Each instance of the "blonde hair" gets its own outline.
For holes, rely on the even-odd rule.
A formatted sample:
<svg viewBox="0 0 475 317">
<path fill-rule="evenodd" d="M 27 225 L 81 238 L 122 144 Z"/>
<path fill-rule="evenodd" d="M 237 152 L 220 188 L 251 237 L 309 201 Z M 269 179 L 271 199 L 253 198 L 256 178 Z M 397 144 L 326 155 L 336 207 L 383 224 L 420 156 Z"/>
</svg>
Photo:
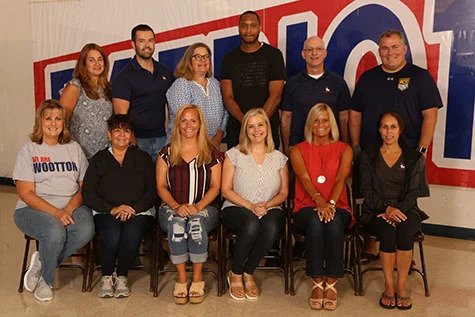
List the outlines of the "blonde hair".
<svg viewBox="0 0 475 317">
<path fill-rule="evenodd" d="M 68 120 L 65 114 L 64 108 L 62 106 L 57 100 L 49 99 L 44 101 L 36 111 L 35 114 L 35 122 L 34 126 L 33 131 L 30 135 L 31 141 L 38 144 L 42 144 L 43 140 L 43 120 L 45 116 L 45 112 L 48 110 L 52 110 L 57 109 L 61 111 L 61 116 L 63 124 L 62 130 L 58 137 L 58 144 L 65 144 L 71 142 L 70 134 L 68 128 Z"/>
<path fill-rule="evenodd" d="M 339 132 L 336 120 L 333 112 L 330 106 L 324 103 L 318 103 L 312 107 L 307 116 L 304 133 L 305 139 L 311 144 L 313 140 L 313 127 L 314 123 L 317 118 L 323 111 L 327 112 L 329 117 L 330 131 L 330 138 L 335 141 L 339 141 Z"/>
<path fill-rule="evenodd" d="M 214 148 L 207 134 L 203 114 L 201 110 L 198 106 L 189 104 L 187 105 L 183 105 L 178 111 L 174 123 L 171 137 L 170 154 L 170 161 L 172 166 L 176 166 L 181 165 L 182 161 L 181 151 L 182 149 L 182 144 L 180 128 L 180 121 L 182 116 L 185 111 L 191 109 L 197 112 L 200 123 L 200 125 L 197 137 L 199 151 L 197 163 L 198 167 L 211 162 L 212 158 L 211 152 Z"/>
<path fill-rule="evenodd" d="M 201 47 L 205 48 L 210 56 L 209 65 L 209 69 L 205 77 L 209 78 L 212 77 L 212 66 L 211 51 L 209 47 L 203 43 L 200 42 L 193 44 L 188 47 L 178 63 L 175 70 L 174 74 L 175 78 L 183 77 L 188 80 L 193 80 L 194 75 L 191 64 L 191 60 L 195 49 Z"/>
<path fill-rule="evenodd" d="M 251 142 L 247 134 L 247 127 L 249 119 L 254 116 L 258 116 L 265 121 L 267 129 L 267 134 L 265 142 L 266 146 L 266 152 L 268 153 L 273 151 L 275 146 L 274 147 L 274 142 L 272 136 L 270 122 L 266 113 L 263 108 L 254 108 L 247 111 L 243 119 L 241 126 L 239 138 L 239 150 L 246 155 L 251 153 L 252 149 Z"/>
</svg>

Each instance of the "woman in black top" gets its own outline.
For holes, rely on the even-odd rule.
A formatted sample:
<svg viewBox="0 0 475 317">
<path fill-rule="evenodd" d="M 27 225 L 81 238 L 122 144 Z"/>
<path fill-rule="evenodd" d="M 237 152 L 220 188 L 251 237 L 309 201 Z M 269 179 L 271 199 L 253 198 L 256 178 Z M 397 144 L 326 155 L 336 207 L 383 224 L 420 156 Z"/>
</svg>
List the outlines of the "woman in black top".
<svg viewBox="0 0 475 317">
<path fill-rule="evenodd" d="M 143 235 L 148 231 L 155 215 L 156 191 L 154 165 L 149 155 L 135 146 L 130 146 L 133 134 L 133 123 L 127 115 L 113 115 L 108 121 L 108 135 L 111 142 L 111 147 L 98 152 L 91 160 L 84 179 L 83 190 L 83 197 L 84 203 L 93 209 L 96 231 L 99 235 L 99 260 L 102 272 L 99 294 L 101 298 L 114 297 L 118 298 L 130 296 L 127 279 L 128 270 L 137 256 Z M 116 262 L 117 260 L 117 268 L 114 272 Z"/>
<path fill-rule="evenodd" d="M 361 157 L 360 174 L 361 188 L 364 199 L 361 221 L 368 231 L 376 235 L 380 241 L 380 259 L 385 279 L 385 290 L 380 299 L 380 306 L 389 309 L 408 309 L 412 308 L 412 302 L 406 289 L 406 281 L 412 260 L 413 236 L 420 228 L 420 222 L 428 217 L 417 207 L 417 200 L 421 175 L 420 171 L 425 161 L 423 156 L 417 151 L 404 149 L 399 145 L 398 141 L 403 129 L 403 121 L 398 113 L 384 113 L 380 120 L 379 130 L 382 141 L 381 147 L 373 151 L 363 152 Z M 393 277 L 393 270 L 395 263 L 397 267 L 397 282 Z"/>
</svg>

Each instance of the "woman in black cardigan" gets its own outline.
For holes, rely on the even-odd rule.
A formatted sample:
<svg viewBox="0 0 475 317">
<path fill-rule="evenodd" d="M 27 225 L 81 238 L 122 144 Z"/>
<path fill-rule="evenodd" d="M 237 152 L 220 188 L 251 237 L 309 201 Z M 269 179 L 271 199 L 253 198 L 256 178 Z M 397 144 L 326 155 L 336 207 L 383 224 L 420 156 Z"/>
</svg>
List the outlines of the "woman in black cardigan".
<svg viewBox="0 0 475 317">
<path fill-rule="evenodd" d="M 385 289 L 380 300 L 380 306 L 389 309 L 408 309 L 412 308 L 412 302 L 406 289 L 406 282 L 412 259 L 413 237 L 420 229 L 420 223 L 428 217 L 417 207 L 417 199 L 420 193 L 421 171 L 425 163 L 424 157 L 418 152 L 414 150 L 407 150 L 401 147 L 398 141 L 403 129 L 403 121 L 398 113 L 384 113 L 380 120 L 379 129 L 382 140 L 382 145 L 373 151 L 363 152 L 361 156 L 360 173 L 361 190 L 364 200 L 361 221 L 366 230 L 376 235 L 380 242 L 380 259 L 385 279 Z M 394 264 L 397 266 L 397 281 L 394 280 L 393 273 Z"/>
<path fill-rule="evenodd" d="M 156 191 L 154 165 L 149 155 L 135 146 L 130 146 L 133 136 L 133 123 L 127 115 L 112 115 L 108 121 L 108 133 L 111 143 L 111 147 L 98 152 L 91 160 L 84 179 L 82 196 L 85 204 L 93 209 L 96 231 L 99 235 L 99 261 L 101 265 L 102 276 L 98 295 L 103 298 L 114 297 L 118 298 L 130 296 L 127 278 L 128 270 L 137 256 L 143 235 L 149 230 L 155 215 Z M 115 270 L 116 260 L 118 265 Z"/>
</svg>

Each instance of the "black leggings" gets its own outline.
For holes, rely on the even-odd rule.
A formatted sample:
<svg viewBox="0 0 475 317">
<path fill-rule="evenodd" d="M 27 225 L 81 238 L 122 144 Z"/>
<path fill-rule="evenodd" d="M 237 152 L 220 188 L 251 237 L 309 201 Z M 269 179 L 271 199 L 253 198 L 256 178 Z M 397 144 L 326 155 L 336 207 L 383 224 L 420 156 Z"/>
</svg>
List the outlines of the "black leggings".
<svg viewBox="0 0 475 317">
<path fill-rule="evenodd" d="M 406 214 L 407 219 L 403 222 L 396 224 L 396 227 L 390 226 L 382 217 L 373 216 L 366 226 L 367 231 L 377 236 L 380 242 L 380 251 L 388 253 L 393 253 L 397 250 L 405 251 L 412 250 L 414 242 L 413 237 L 420 229 L 420 218 L 416 211 L 412 210 Z"/>
<path fill-rule="evenodd" d="M 260 219 L 249 210 L 242 207 L 230 206 L 223 209 L 222 215 L 224 226 L 229 230 L 237 234 L 236 242 L 233 254 L 232 265 L 232 272 L 240 275 L 244 272 L 248 274 L 252 274 L 262 258 L 264 257 L 272 246 L 284 224 L 284 218 L 283 211 L 279 209 L 270 209 L 267 214 Z"/>
<path fill-rule="evenodd" d="M 94 216 L 96 231 L 99 236 L 99 260 L 101 265 L 102 275 L 112 275 L 117 259 L 117 268 L 116 272 L 118 276 L 127 276 L 130 267 L 137 256 L 142 239 L 146 233 L 150 230 L 154 218 L 152 216 L 142 215 L 131 217 L 128 221 L 123 222 L 109 214 L 99 214 Z"/>
</svg>

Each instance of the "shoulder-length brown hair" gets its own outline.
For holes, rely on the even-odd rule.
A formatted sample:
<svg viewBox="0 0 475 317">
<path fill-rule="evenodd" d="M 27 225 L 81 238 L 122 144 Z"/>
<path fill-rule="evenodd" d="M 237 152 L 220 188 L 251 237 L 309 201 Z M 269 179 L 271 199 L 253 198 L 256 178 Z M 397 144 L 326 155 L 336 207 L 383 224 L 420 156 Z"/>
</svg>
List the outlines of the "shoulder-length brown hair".
<svg viewBox="0 0 475 317">
<path fill-rule="evenodd" d="M 262 118 L 265 122 L 267 127 L 267 134 L 265 142 L 266 146 L 266 152 L 269 153 L 273 151 L 275 146 L 272 135 L 270 122 L 266 113 L 263 108 L 254 108 L 247 111 L 243 119 L 241 126 L 239 138 L 239 150 L 246 155 L 252 153 L 252 148 L 251 141 L 247 134 L 247 127 L 249 119 L 254 116 L 258 116 Z"/>
<path fill-rule="evenodd" d="M 191 109 L 196 111 L 200 122 L 200 126 L 197 137 L 198 146 L 199 150 L 197 162 L 198 166 L 202 166 L 204 164 L 210 163 L 212 159 L 211 153 L 214 148 L 207 134 L 206 128 L 203 114 L 199 106 L 189 104 L 182 106 L 178 111 L 174 123 L 171 138 L 170 161 L 172 166 L 181 165 L 182 161 L 181 151 L 182 149 L 182 144 L 180 128 L 180 121 L 183 114 L 185 110 Z"/>
<path fill-rule="evenodd" d="M 330 138 L 334 141 L 339 141 L 339 132 L 337 122 L 331 107 L 324 103 L 318 103 L 312 107 L 307 116 L 304 132 L 305 139 L 310 143 L 314 142 L 313 141 L 313 127 L 314 123 L 317 118 L 323 111 L 327 112 L 329 117 L 330 131 Z"/>
<path fill-rule="evenodd" d="M 103 49 L 98 45 L 93 43 L 89 43 L 84 46 L 81 51 L 73 73 L 73 77 L 78 79 L 80 83 L 86 94 L 89 98 L 97 100 L 101 97 L 99 93 L 98 88 L 102 88 L 104 95 L 106 99 L 111 100 L 111 86 L 109 81 L 107 77 L 109 72 L 109 67 L 110 67 L 108 58 Z M 104 69 L 98 80 L 97 87 L 92 82 L 86 67 L 88 53 L 93 50 L 98 51 L 101 55 L 103 59 L 104 63 Z"/>
<path fill-rule="evenodd" d="M 177 65 L 174 74 L 175 78 L 183 77 L 188 80 L 193 80 L 194 75 L 191 64 L 191 60 L 195 49 L 200 47 L 204 47 L 207 51 L 210 56 L 209 69 L 206 75 L 207 79 L 208 78 L 212 77 L 212 64 L 211 51 L 209 47 L 204 43 L 199 42 L 193 44 L 188 47 L 180 60 Z"/>
<path fill-rule="evenodd" d="M 52 110 L 57 109 L 61 111 L 61 115 L 63 123 L 63 127 L 61 132 L 58 137 L 58 144 L 65 144 L 71 142 L 70 134 L 68 128 L 68 120 L 65 113 L 64 109 L 58 101 L 53 99 L 49 99 L 44 101 L 36 111 L 35 116 L 35 122 L 34 126 L 33 131 L 30 135 L 31 141 L 41 145 L 43 141 L 43 131 L 42 127 L 43 119 L 47 110 Z"/>
</svg>

